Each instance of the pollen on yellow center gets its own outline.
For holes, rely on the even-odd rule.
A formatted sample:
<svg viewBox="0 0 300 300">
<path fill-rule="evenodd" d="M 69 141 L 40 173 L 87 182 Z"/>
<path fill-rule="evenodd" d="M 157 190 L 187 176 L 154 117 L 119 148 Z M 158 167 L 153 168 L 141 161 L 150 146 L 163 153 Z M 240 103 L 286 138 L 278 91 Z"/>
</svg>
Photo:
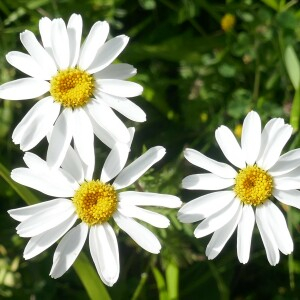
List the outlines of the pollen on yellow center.
<svg viewBox="0 0 300 300">
<path fill-rule="evenodd" d="M 75 193 L 74 197 L 72 199 L 75 206 L 76 211 L 80 219 L 84 222 L 91 226 L 92 225 L 101 224 L 109 220 L 116 210 L 118 201 L 117 198 L 117 193 L 113 186 L 109 184 L 102 182 L 98 180 L 93 180 L 91 181 L 82 183 Z"/>
<path fill-rule="evenodd" d="M 268 172 L 262 169 L 255 165 L 253 166 L 249 166 L 239 171 L 238 175 L 236 176 L 235 181 L 234 191 L 241 201 L 245 204 L 256 206 L 264 203 L 272 194 L 273 184 L 273 180 L 272 176 L 268 174 Z"/>
<path fill-rule="evenodd" d="M 77 68 L 70 68 L 58 71 L 58 73 L 54 76 L 52 78 L 50 82 L 50 93 L 56 102 L 61 103 L 64 107 L 71 108 L 76 108 L 81 107 L 85 105 L 89 102 L 92 95 L 94 91 L 95 86 L 95 82 L 93 76 L 84 71 Z"/>
</svg>

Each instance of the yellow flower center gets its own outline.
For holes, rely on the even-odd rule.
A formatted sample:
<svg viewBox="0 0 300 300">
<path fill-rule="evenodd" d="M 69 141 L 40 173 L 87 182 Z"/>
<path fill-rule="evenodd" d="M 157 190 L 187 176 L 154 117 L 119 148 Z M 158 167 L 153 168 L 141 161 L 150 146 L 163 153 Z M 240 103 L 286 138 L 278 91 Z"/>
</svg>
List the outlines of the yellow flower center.
<svg viewBox="0 0 300 300">
<path fill-rule="evenodd" d="M 50 93 L 54 99 L 56 101 L 60 103 L 65 107 L 70 108 L 76 108 L 81 107 L 85 105 L 89 102 L 94 90 L 95 86 L 94 80 L 93 76 L 84 71 L 77 68 L 67 68 L 69 69 L 59 71 L 55 76 L 53 76 L 50 82 Z"/>
<path fill-rule="evenodd" d="M 118 201 L 117 198 L 117 193 L 113 186 L 109 184 L 102 182 L 98 180 L 94 180 L 82 183 L 75 193 L 74 197 L 72 199 L 75 206 L 76 211 L 78 215 L 81 220 L 89 225 L 101 224 L 109 220 L 116 210 Z"/>
<path fill-rule="evenodd" d="M 264 170 L 255 165 L 253 166 L 249 166 L 239 171 L 238 175 L 236 176 L 235 181 L 234 191 L 241 201 L 245 204 L 249 204 L 255 206 L 262 204 L 272 195 L 273 183 L 273 178 Z"/>
</svg>

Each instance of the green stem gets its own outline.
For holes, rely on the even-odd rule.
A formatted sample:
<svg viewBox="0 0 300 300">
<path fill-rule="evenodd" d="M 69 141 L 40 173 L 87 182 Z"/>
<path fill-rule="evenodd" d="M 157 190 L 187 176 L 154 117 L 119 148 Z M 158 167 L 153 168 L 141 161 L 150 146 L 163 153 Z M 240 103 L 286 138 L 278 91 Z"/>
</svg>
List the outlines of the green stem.
<svg viewBox="0 0 300 300">
<path fill-rule="evenodd" d="M 131 300 L 136 300 L 140 299 L 139 297 L 148 278 L 148 274 L 149 273 L 145 272 L 141 274 L 141 278 L 139 283 L 137 287 L 134 292 L 133 296 L 132 296 Z"/>
<path fill-rule="evenodd" d="M 289 277 L 289 281 L 291 290 L 293 291 L 295 290 L 295 286 L 294 269 L 294 264 L 293 253 L 291 253 L 288 257 L 288 261 Z M 287 215 L 287 221 L 289 230 L 292 237 L 292 230 L 293 228 L 292 223 L 291 208 L 288 208 Z"/>
<path fill-rule="evenodd" d="M 214 278 L 215 278 L 218 288 L 218 289 L 220 293 L 220 299 L 223 300 L 229 300 L 229 291 L 221 276 L 216 267 L 214 263 L 210 261 L 209 260 L 208 265 L 209 267 Z"/>
<path fill-rule="evenodd" d="M 254 48 L 255 48 L 255 52 L 257 53 L 256 61 L 255 72 L 254 84 L 253 89 L 253 103 L 257 103 L 257 101 L 259 96 L 260 78 L 261 77 L 260 72 L 260 62 L 259 58 L 258 49 L 257 43 L 254 44 L 256 44 Z"/>
</svg>

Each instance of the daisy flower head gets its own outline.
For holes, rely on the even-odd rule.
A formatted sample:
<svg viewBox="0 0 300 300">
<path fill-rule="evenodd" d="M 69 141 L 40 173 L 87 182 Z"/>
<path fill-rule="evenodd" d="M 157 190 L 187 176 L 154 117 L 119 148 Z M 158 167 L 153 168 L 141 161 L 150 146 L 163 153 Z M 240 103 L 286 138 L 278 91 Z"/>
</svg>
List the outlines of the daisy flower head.
<svg viewBox="0 0 300 300">
<path fill-rule="evenodd" d="M 116 143 L 105 161 L 100 177 L 94 180 L 92 178 L 92 172 L 84 165 L 75 151 L 70 147 L 61 167 L 57 169 L 49 168 L 48 163 L 32 153 L 25 153 L 24 158 L 27 168 L 17 168 L 12 171 L 11 177 L 17 182 L 40 191 L 45 194 L 54 197 L 54 199 L 21 208 L 13 209 L 8 211 L 11 217 L 20 222 L 16 229 L 19 236 L 31 238 L 24 249 L 24 258 L 29 259 L 39 254 L 61 239 L 55 251 L 50 276 L 54 278 L 60 277 L 70 268 L 82 249 L 88 236 L 90 252 L 99 276 L 106 285 L 111 286 L 117 281 L 120 269 L 119 258 L 119 253 L 116 235 L 111 224 L 113 219 L 117 226 L 128 234 L 136 243 L 147 251 L 155 254 L 160 252 L 161 245 L 157 237 L 148 229 L 134 219 L 141 220 L 153 226 L 160 228 L 167 228 L 170 223 L 168 218 L 156 212 L 143 208 L 145 206 L 152 206 L 174 208 L 181 206 L 181 201 L 177 197 L 170 195 L 146 192 L 124 191 L 120 190 L 131 185 L 165 154 L 165 148 L 158 146 L 150 149 L 126 167 L 123 168 L 126 162 L 130 145 Z M 116 176 L 115 180 L 111 183 L 108 182 Z"/>
<path fill-rule="evenodd" d="M 300 153 L 300 149 L 292 150 L 281 156 L 282 150 L 292 134 L 292 127 L 284 122 L 282 118 L 272 118 L 261 131 L 261 119 L 256 112 L 252 111 L 244 119 L 240 146 L 229 127 L 221 126 L 215 132 L 216 140 L 224 155 L 233 166 L 212 159 L 193 149 L 186 149 L 183 154 L 187 160 L 196 166 L 209 171 L 209 173 L 196 174 L 185 177 L 182 182 L 183 188 L 193 190 L 208 190 L 213 192 L 197 198 L 183 205 L 178 214 L 179 220 L 184 223 L 190 223 L 202 221 L 195 229 L 194 234 L 197 239 L 213 233 L 212 237 L 206 248 L 207 259 L 214 259 L 221 251 L 237 227 L 237 255 L 240 263 L 247 263 L 250 255 L 251 240 L 255 221 L 265 248 L 268 261 L 272 265 L 276 265 L 280 260 L 279 251 L 285 254 L 290 254 L 293 250 L 293 242 L 283 214 L 279 208 L 274 203 L 276 199 L 285 204 L 300 208 Z"/>
<path fill-rule="evenodd" d="M 84 42 L 81 44 L 82 27 L 83 27 L 81 15 L 73 14 L 67 24 L 60 18 L 51 20 L 45 17 L 40 20 L 39 27 L 41 38 L 41 44 L 31 31 L 26 30 L 20 34 L 21 41 L 28 54 L 17 51 L 10 52 L 5 56 L 9 64 L 29 76 L 9 82 L 0 86 L 0 98 L 11 100 L 25 100 L 39 97 L 38 101 L 29 111 L 14 130 L 12 137 L 15 144 L 20 144 L 20 148 L 24 151 L 30 150 L 42 140 L 54 126 L 47 153 L 47 161 L 50 167 L 60 167 L 72 138 L 82 160 L 88 164 L 93 152 L 94 134 L 101 140 L 108 134 L 121 142 L 126 143 L 130 138 L 127 128 L 114 112 L 113 109 L 134 121 L 141 122 L 147 120 L 144 111 L 127 98 L 140 95 L 143 89 L 139 84 L 125 80 L 136 74 L 136 70 L 133 66 L 123 63 L 111 64 L 125 48 L 129 39 L 126 35 L 120 35 L 106 41 L 109 33 L 109 23 L 99 21 L 94 24 Z"/>
</svg>

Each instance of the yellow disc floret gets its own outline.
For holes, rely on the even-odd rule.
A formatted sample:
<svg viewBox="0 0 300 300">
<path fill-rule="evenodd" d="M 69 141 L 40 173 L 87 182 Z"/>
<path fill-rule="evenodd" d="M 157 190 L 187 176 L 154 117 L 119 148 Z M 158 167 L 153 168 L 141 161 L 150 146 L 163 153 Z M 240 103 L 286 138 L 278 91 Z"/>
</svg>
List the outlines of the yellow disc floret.
<svg viewBox="0 0 300 300">
<path fill-rule="evenodd" d="M 61 70 L 54 76 L 53 76 L 50 82 L 50 93 L 56 102 L 61 103 L 64 107 L 71 108 L 76 108 L 81 107 L 85 105 L 89 102 L 92 95 L 94 91 L 95 85 L 93 76 L 84 71 L 77 68 L 69 68 L 65 70 Z"/>
<path fill-rule="evenodd" d="M 234 191 L 241 201 L 245 204 L 256 206 L 264 203 L 272 194 L 273 184 L 273 180 L 272 176 L 268 174 L 268 172 L 262 169 L 255 165 L 253 166 L 249 166 L 239 171 L 238 175 L 236 176 L 235 181 Z"/>
<path fill-rule="evenodd" d="M 89 225 L 101 224 L 109 220 L 116 210 L 118 201 L 117 198 L 117 193 L 113 186 L 109 184 L 102 182 L 98 180 L 94 180 L 82 183 L 75 193 L 74 197 L 72 199 L 78 216 L 81 220 Z"/>
</svg>

